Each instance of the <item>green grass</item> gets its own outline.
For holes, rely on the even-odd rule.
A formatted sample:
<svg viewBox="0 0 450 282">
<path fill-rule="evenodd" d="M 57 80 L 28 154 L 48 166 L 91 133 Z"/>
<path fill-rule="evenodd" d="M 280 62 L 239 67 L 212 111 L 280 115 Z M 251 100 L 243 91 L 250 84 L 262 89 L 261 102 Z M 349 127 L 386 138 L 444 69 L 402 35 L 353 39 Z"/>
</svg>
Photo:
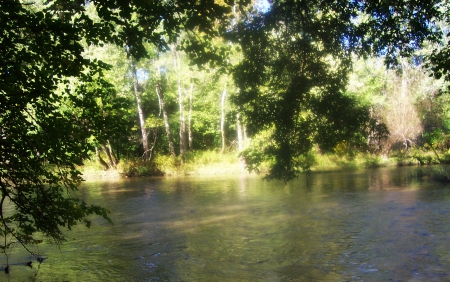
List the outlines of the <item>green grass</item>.
<svg viewBox="0 0 450 282">
<path fill-rule="evenodd" d="M 110 178 L 133 177 L 156 176 L 162 176 L 163 174 L 156 166 L 154 163 L 146 163 L 139 159 L 128 160 L 124 160 L 120 161 L 117 165 L 117 169 L 110 169 L 105 171 L 103 168 L 94 157 L 94 158 L 85 161 L 84 166 L 79 168 L 81 171 L 84 179 L 90 180 L 91 179 L 106 179 Z"/>
<path fill-rule="evenodd" d="M 244 172 L 244 164 L 239 159 L 236 153 L 222 153 L 214 151 L 194 151 L 186 153 L 184 164 L 182 164 L 181 159 L 168 156 L 157 156 L 154 161 L 159 168 L 167 175 L 202 175 L 225 174 L 238 174 Z"/>
<path fill-rule="evenodd" d="M 112 170 L 104 171 L 103 168 L 94 157 L 93 159 L 89 159 L 84 161 L 84 166 L 77 168 L 81 171 L 83 179 L 89 179 L 108 178 L 118 178 L 120 177 L 119 170 Z"/>
<path fill-rule="evenodd" d="M 388 159 L 384 159 L 380 156 L 369 154 L 359 154 L 353 157 L 345 156 L 339 156 L 332 154 L 326 154 L 322 155 L 318 154 L 316 157 L 316 165 L 312 167 L 312 171 L 329 171 L 352 170 L 357 170 L 371 168 L 383 167 L 395 165 L 393 161 Z"/>
<path fill-rule="evenodd" d="M 246 172 L 244 163 L 240 161 L 237 153 L 222 153 L 214 151 L 193 151 L 186 154 L 184 163 L 183 164 L 180 157 L 173 158 L 172 156 L 164 155 L 156 155 L 151 162 L 144 162 L 140 159 L 129 159 L 120 161 L 116 170 L 111 169 L 105 172 L 102 167 L 95 159 L 85 161 L 85 165 L 81 169 L 84 179 L 103 178 L 136 177 L 159 176 L 206 175 L 217 175 L 234 174 L 249 173 Z"/>
<path fill-rule="evenodd" d="M 122 160 L 118 165 L 117 170 L 112 170 L 104 171 L 95 159 L 86 161 L 85 166 L 81 168 L 84 178 L 100 178 L 159 176 L 210 175 L 248 174 L 245 168 L 245 163 L 239 159 L 238 154 L 233 152 L 222 153 L 212 150 L 210 151 L 193 151 L 186 153 L 184 164 L 179 157 L 175 158 L 165 155 L 156 155 L 151 162 L 144 162 L 140 159 Z M 399 152 L 389 159 L 385 159 L 380 156 L 369 154 L 359 154 L 352 156 L 329 154 L 312 154 L 309 158 L 312 165 L 311 171 L 348 171 L 390 166 L 407 165 L 433 164 L 438 163 L 436 155 L 419 151 L 411 151 L 406 154 Z M 419 172 L 427 178 L 429 174 L 437 178 L 446 179 L 448 172 L 432 172 Z M 269 164 L 265 163 L 260 168 L 261 174 L 265 174 L 269 168 Z M 446 161 L 450 161 L 450 154 L 442 154 L 441 160 Z"/>
</svg>

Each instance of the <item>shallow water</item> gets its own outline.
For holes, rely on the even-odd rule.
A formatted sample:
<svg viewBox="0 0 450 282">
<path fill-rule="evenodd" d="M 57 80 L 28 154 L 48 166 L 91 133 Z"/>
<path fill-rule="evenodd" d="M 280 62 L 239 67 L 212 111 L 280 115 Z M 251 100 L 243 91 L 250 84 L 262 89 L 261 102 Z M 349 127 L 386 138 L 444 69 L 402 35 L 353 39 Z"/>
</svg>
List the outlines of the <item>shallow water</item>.
<svg viewBox="0 0 450 282">
<path fill-rule="evenodd" d="M 39 267 L 36 261 L 32 269 L 25 266 L 30 257 L 19 247 L 14 248 L 10 256 L 11 271 L 9 275 L 0 272 L 0 281 L 450 281 L 450 186 L 429 181 L 416 181 L 411 176 L 416 168 L 395 168 L 346 173 L 320 173 L 288 183 L 272 181 L 266 182 L 254 176 L 212 177 L 196 177 L 128 180 L 85 183 L 79 193 L 80 197 L 110 209 L 114 225 L 110 225 L 99 218 L 93 218 L 93 226 L 89 229 L 80 226 L 68 234 L 70 239 L 59 248 L 47 244 L 39 247 L 39 253 L 48 257 Z M 0 265 L 6 265 L 6 261 L 2 256 Z"/>
</svg>

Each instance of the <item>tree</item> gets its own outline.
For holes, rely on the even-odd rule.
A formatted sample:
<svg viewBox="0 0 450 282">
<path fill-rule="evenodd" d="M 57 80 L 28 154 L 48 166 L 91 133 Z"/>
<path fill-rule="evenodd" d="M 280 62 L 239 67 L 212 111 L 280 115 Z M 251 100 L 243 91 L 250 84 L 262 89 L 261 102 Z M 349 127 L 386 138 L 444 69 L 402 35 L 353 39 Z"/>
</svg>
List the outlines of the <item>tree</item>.
<svg viewBox="0 0 450 282">
<path fill-rule="evenodd" d="M 144 151 L 143 157 L 144 161 L 149 160 L 150 152 L 148 140 L 148 136 L 147 129 L 145 125 L 145 118 L 144 113 L 142 108 L 141 95 L 139 89 L 139 84 L 137 76 L 137 71 L 136 66 L 135 59 L 131 53 L 131 48 L 133 47 L 127 45 L 126 48 L 127 52 L 127 56 L 129 60 L 130 72 L 131 72 L 133 87 L 137 110 L 139 123 L 141 131 L 142 143 Z"/>
<path fill-rule="evenodd" d="M 0 1 L 0 29 L 5 37 L 0 42 L 0 55 L 2 59 L 0 75 L 0 119 L 1 123 L 0 186 L 1 192 L 0 209 L 0 219 L 5 239 L 4 249 L 10 246 L 6 239 L 12 237 L 22 245 L 41 242 L 39 238 L 33 236 L 41 234 L 58 242 L 64 239 L 63 227 L 68 229 L 80 222 L 91 225 L 85 216 L 96 213 L 109 220 L 106 209 L 80 201 L 74 194 L 81 180 L 80 173 L 76 168 L 89 154 L 89 145 L 85 142 L 91 135 L 91 130 L 100 132 L 99 115 L 101 111 L 94 99 L 108 94 L 111 89 L 102 78 L 104 64 L 94 60 L 87 60 L 82 57 L 81 39 L 94 40 L 98 36 L 88 35 L 92 28 L 92 22 L 82 16 L 69 21 L 73 15 L 77 14 L 77 7 L 71 6 L 64 7 L 62 17 L 59 6 L 50 4 L 44 10 L 33 11 L 17 0 Z M 6 212 L 5 207 L 11 203 L 14 207 L 13 212 Z M 33 254 L 37 255 L 31 250 L 27 248 Z"/>
<path fill-rule="evenodd" d="M 349 76 L 349 81 L 345 92 L 361 103 L 369 108 L 371 121 L 368 128 L 367 141 L 367 147 L 369 152 L 377 154 L 382 153 L 386 158 L 388 151 L 386 147 L 386 141 L 389 136 L 389 131 L 385 122 L 386 102 L 388 84 L 388 80 L 390 73 L 386 68 L 383 62 L 383 58 L 371 57 L 366 58 L 354 58 L 352 71 Z"/>
<path fill-rule="evenodd" d="M 166 106 L 165 91 L 165 85 L 162 83 L 166 80 L 162 77 L 166 76 L 162 74 L 161 73 L 159 81 L 156 84 L 156 93 L 158 97 L 160 108 L 162 112 L 164 121 L 164 125 L 168 141 L 169 150 L 172 157 L 176 157 L 175 148 L 174 144 L 170 127 L 169 118 L 169 114 Z"/>
<path fill-rule="evenodd" d="M 101 134 L 101 138 L 92 139 L 94 145 L 100 148 L 105 146 L 116 158 L 116 164 L 124 156 L 130 157 L 135 155 L 140 157 L 143 155 L 141 138 L 137 117 L 136 101 L 134 93 L 134 89 L 129 70 L 129 61 L 126 56 L 126 51 L 113 44 L 108 43 L 101 46 L 97 45 L 83 45 L 85 49 L 84 54 L 85 58 L 93 60 L 100 60 L 110 66 L 104 70 L 104 77 L 111 85 L 113 89 L 108 96 L 97 100 L 102 112 L 103 127 Z M 90 6 L 87 10 L 91 17 L 95 7 Z M 108 158 L 107 154 L 101 148 L 99 155 L 103 152 L 102 157 Z M 108 165 L 108 169 L 113 167 Z"/>
<path fill-rule="evenodd" d="M 390 71 L 390 79 L 387 94 L 387 103 L 385 111 L 385 119 L 390 132 L 389 143 L 387 150 L 397 143 L 401 143 L 403 148 L 406 150 L 413 146 L 416 142 L 418 137 L 423 131 L 422 124 L 415 105 L 413 103 L 415 99 L 415 90 L 420 88 L 419 74 L 422 72 L 420 68 L 412 66 L 405 60 L 401 60 L 401 67 L 397 75 L 394 71 Z"/>
<path fill-rule="evenodd" d="M 383 153 L 386 157 L 392 148 L 406 150 L 414 146 L 427 144 L 424 147 L 442 148 L 446 145 L 445 136 L 448 131 L 445 126 L 447 97 L 441 97 L 445 87 L 443 79 L 437 80 L 431 76 L 420 59 L 425 50 L 418 52 L 411 59 L 403 58 L 399 60 L 400 66 L 394 69 L 386 69 L 383 65 L 383 58 L 371 58 L 355 60 L 353 69 L 347 89 L 348 93 L 370 106 L 371 115 L 376 118 L 378 126 L 385 125 L 390 134 L 381 140 L 374 135 L 370 136 L 370 148 L 372 152 Z M 439 142 L 437 136 L 441 137 Z"/>
<path fill-rule="evenodd" d="M 220 124 L 221 142 L 222 146 L 221 151 L 221 153 L 224 153 L 225 149 L 226 142 L 225 123 L 225 104 L 227 91 L 228 90 L 224 89 L 221 96 L 221 113 Z"/>
<path fill-rule="evenodd" d="M 268 176 L 287 180 L 291 179 L 301 172 L 302 160 L 315 143 L 320 143 L 325 150 L 329 150 L 359 129 L 359 120 L 364 118 L 364 109 L 360 109 L 348 98 L 341 94 L 346 83 L 345 74 L 350 68 L 349 54 L 341 46 L 340 39 L 346 24 L 340 21 L 328 6 L 319 16 L 316 11 L 321 9 L 319 4 L 296 1 L 281 2 L 273 3 L 270 11 L 263 15 L 257 16 L 249 23 L 244 21 L 238 32 L 244 58 L 236 68 L 235 79 L 240 91 L 236 101 L 237 105 L 243 105 L 242 109 L 248 121 L 249 133 L 253 135 L 263 131 L 269 134 L 266 146 L 260 151 L 262 155 L 255 158 L 252 149 L 244 150 L 243 155 L 247 163 L 259 162 L 265 159 L 269 160 L 273 158 L 273 165 Z M 355 111 L 348 111 L 353 107 Z"/>
<path fill-rule="evenodd" d="M 77 168 L 94 148 L 86 141 L 92 137 L 104 140 L 104 114 L 97 98 L 107 97 L 113 90 L 104 79 L 103 71 L 109 67 L 100 61 L 83 57 L 84 48 L 81 42 L 85 42 L 88 46 L 109 43 L 130 47 L 128 56 L 138 59 L 146 56 L 144 38 L 161 48 L 167 46 L 165 39 L 175 38 L 180 29 L 200 27 L 205 34 L 209 33 L 212 22 L 223 19 L 230 8 L 210 1 L 159 1 L 155 3 L 123 1 L 49 1 L 39 7 L 31 3 L 24 4 L 17 0 L 2 0 L 0 4 L 0 28 L 2 35 L 0 42 L 0 120 L 1 124 L 0 133 L 0 219 L 5 239 L 4 249 L 8 247 L 7 237 L 13 237 L 33 254 L 26 244 L 40 242 L 40 234 L 57 242 L 65 239 L 63 229 L 69 229 L 80 222 L 90 225 L 86 217 L 91 214 L 98 214 L 109 220 L 106 209 L 80 201 L 74 194 L 82 178 Z M 98 17 L 94 21 L 86 11 L 93 4 Z M 191 48 L 192 52 L 205 49 L 200 43 Z M 4 209 L 10 203 L 15 209 L 10 213 Z"/>
<path fill-rule="evenodd" d="M 443 78 L 450 82 L 450 60 L 449 62 L 450 54 L 450 17 L 448 16 L 450 13 L 450 6 L 447 1 L 443 1 L 438 7 L 439 11 L 441 12 L 441 16 L 436 18 L 438 29 L 441 33 L 440 34 L 439 40 L 431 40 L 424 57 L 426 58 L 426 65 L 429 69 L 434 77 L 438 79 Z"/>
<path fill-rule="evenodd" d="M 398 56 L 408 55 L 418 48 L 425 39 L 436 37 L 433 20 L 441 15 L 434 1 L 400 1 L 390 2 L 368 1 L 280 1 L 272 1 L 270 9 L 265 13 L 252 13 L 243 18 L 230 35 L 242 47 L 243 59 L 235 69 L 235 81 L 241 91 L 235 102 L 243 108 L 243 114 L 247 117 L 250 134 L 265 133 L 268 137 L 266 146 L 255 150 L 249 149 L 242 153 L 250 169 L 256 168 L 261 161 L 268 160 L 273 164 L 267 178 L 292 179 L 303 171 L 308 170 L 309 166 L 302 161 L 316 143 L 322 150 L 329 150 L 344 140 L 361 140 L 361 135 L 370 122 L 368 109 L 350 97 L 343 94 L 351 68 L 353 51 L 360 55 L 375 54 L 384 54 L 388 66 L 396 65 Z"/>
<path fill-rule="evenodd" d="M 180 150 L 180 154 L 181 162 L 184 163 L 185 157 L 186 152 L 188 143 L 187 144 L 186 125 L 186 119 L 185 115 L 184 110 L 185 91 L 181 81 L 181 56 L 179 51 L 175 50 L 176 47 L 173 44 L 172 49 L 172 53 L 177 82 L 178 101 L 179 107 L 179 132 Z"/>
</svg>

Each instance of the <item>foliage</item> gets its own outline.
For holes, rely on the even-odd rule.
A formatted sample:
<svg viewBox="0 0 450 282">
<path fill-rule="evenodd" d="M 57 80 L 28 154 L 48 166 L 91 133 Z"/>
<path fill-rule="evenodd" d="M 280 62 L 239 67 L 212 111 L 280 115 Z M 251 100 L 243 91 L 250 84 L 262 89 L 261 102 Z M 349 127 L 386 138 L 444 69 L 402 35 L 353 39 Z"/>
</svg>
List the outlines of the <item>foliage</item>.
<svg viewBox="0 0 450 282">
<path fill-rule="evenodd" d="M 236 163 L 237 161 L 236 154 L 234 153 L 223 154 L 217 151 L 208 150 L 206 151 L 190 151 L 186 157 L 186 161 L 189 165 L 189 162 L 195 166 L 208 166 L 212 164 L 231 163 Z"/>
<path fill-rule="evenodd" d="M 144 72 L 149 75 L 143 100 L 147 102 L 145 110 L 148 116 L 158 116 L 158 110 L 153 91 L 159 73 L 163 68 L 170 116 L 171 133 L 174 137 L 181 126 L 178 119 L 177 83 L 185 90 L 194 81 L 195 97 L 190 128 L 193 132 L 195 149 L 212 149 L 220 143 L 217 121 L 218 104 L 217 97 L 221 92 L 219 80 L 213 78 L 215 73 L 234 72 L 238 95 L 230 95 L 235 102 L 226 119 L 232 122 L 237 113 L 245 120 L 249 135 L 254 137 L 260 131 L 273 130 L 273 138 L 261 153 L 255 147 L 255 154 L 247 156 L 249 168 L 254 170 L 260 163 L 268 162 L 273 165 L 272 177 L 290 179 L 303 171 L 298 160 L 318 144 L 322 152 L 333 152 L 338 144 L 345 144 L 347 154 L 355 154 L 361 151 L 386 154 L 397 141 L 405 141 L 408 146 L 418 144 L 417 133 L 420 129 L 417 112 L 415 116 L 417 130 L 410 134 L 393 127 L 403 124 L 391 116 L 399 112 L 399 101 L 386 99 L 388 92 L 398 93 L 399 89 L 394 89 L 395 82 L 387 81 L 392 77 L 400 77 L 393 71 L 386 72 L 380 60 L 372 58 L 365 61 L 366 66 L 376 65 L 376 72 L 365 76 L 370 67 L 359 71 L 357 80 L 365 86 L 352 85 L 347 78 L 353 66 L 358 71 L 361 60 L 355 62 L 355 53 L 365 58 L 370 55 L 383 57 L 387 66 L 402 70 L 402 56 L 413 56 L 425 39 L 428 44 L 440 43 L 442 34 L 436 24 L 438 20 L 445 20 L 444 6 L 437 2 L 426 1 L 383 3 L 372 1 L 273 1 L 267 11 L 248 11 L 248 1 L 236 2 L 232 15 L 227 2 L 219 1 L 213 5 L 219 5 L 221 16 L 212 21 L 208 15 L 191 21 L 192 27 L 180 33 L 178 28 L 184 20 L 188 20 L 193 14 L 185 13 L 185 3 L 178 3 L 173 7 L 161 3 L 161 10 L 178 12 L 180 17 L 172 20 L 168 36 L 160 36 L 166 31 L 157 28 L 159 34 L 146 32 L 147 25 L 158 26 L 158 19 L 151 19 L 139 12 L 148 10 L 145 3 L 133 5 L 122 13 L 135 16 L 130 20 L 115 20 L 120 44 L 127 44 L 125 39 L 128 32 L 132 33 L 138 43 L 141 38 L 157 47 L 142 46 L 142 52 L 132 54 L 138 58 L 150 58 L 138 62 Z M 187 55 L 204 70 L 197 76 L 187 69 L 186 62 L 181 59 L 183 76 L 179 76 L 180 66 L 176 67 L 171 57 L 183 49 L 186 54 L 176 55 L 182 58 Z M 168 151 L 160 144 L 167 142 L 167 137 L 159 135 L 155 149 L 163 153 Z M 229 124 L 226 136 L 235 137 L 234 124 Z M 409 112 L 416 112 L 414 105 L 415 100 L 407 100 Z M 193 10 L 209 9 L 211 4 L 200 3 Z M 221 42 L 217 35 L 224 35 L 229 42 Z M 422 58 L 415 56 L 414 63 L 420 65 Z M 389 135 L 398 137 L 385 142 Z M 231 42 L 239 44 L 240 48 L 235 48 Z M 243 53 L 237 56 L 233 49 Z M 176 83 L 175 76 L 182 79 Z M 236 67 L 228 68 L 237 62 Z"/>
<path fill-rule="evenodd" d="M 414 37 L 417 43 L 424 39 L 427 29 L 422 30 L 428 21 L 428 16 L 417 20 L 411 17 L 398 21 L 397 15 L 401 14 L 405 17 L 415 13 L 419 7 L 394 7 L 400 11 L 394 11 L 383 4 L 378 5 L 369 1 L 364 3 L 351 1 L 337 5 L 331 1 L 275 1 L 268 12 L 261 14 L 255 13 L 243 20 L 236 28 L 235 35 L 242 49 L 243 59 L 235 69 L 234 76 L 241 93 L 234 101 L 241 107 L 249 122 L 249 130 L 251 134 L 266 130 L 272 129 L 271 143 L 263 153 L 264 158 L 274 158 L 274 163 L 268 177 L 289 180 L 302 171 L 295 160 L 300 156 L 308 153 L 314 144 L 318 144 L 323 151 L 329 151 L 344 140 L 362 140 L 359 136 L 370 125 L 369 109 L 343 93 L 351 67 L 351 50 L 379 52 L 385 47 L 392 47 L 385 57 L 393 56 L 396 50 L 402 53 L 409 53 L 413 47 L 408 45 L 395 43 L 399 36 L 407 38 Z M 411 24 L 418 33 L 411 33 L 402 28 L 400 34 L 394 34 L 387 29 Z M 358 24 L 356 18 L 358 13 L 370 14 L 366 21 Z M 371 36 L 380 32 L 387 32 L 378 38 Z"/>
<path fill-rule="evenodd" d="M 370 106 L 371 110 L 371 115 L 377 121 L 373 125 L 377 127 L 386 126 L 385 130 L 379 129 L 378 132 L 385 132 L 380 137 L 375 134 L 370 135 L 370 152 L 383 153 L 386 157 L 390 150 L 395 148 L 408 149 L 415 146 L 437 144 L 437 131 L 447 132 L 446 126 L 448 113 L 447 106 L 448 97 L 442 95 L 445 84 L 441 81 L 431 78 L 428 71 L 421 64 L 417 65 L 413 59 L 399 59 L 400 66 L 395 69 L 385 69 L 382 65 L 382 58 L 369 58 L 365 60 L 356 60 L 347 90 L 349 94 Z M 445 138 L 444 134 L 439 134 L 441 142 L 439 149 L 444 148 Z"/>
<path fill-rule="evenodd" d="M 375 168 L 382 167 L 387 165 L 385 161 L 378 155 L 367 155 L 365 156 L 364 167 L 367 168 Z"/>
<path fill-rule="evenodd" d="M 432 91 L 422 92 L 428 94 L 421 96 L 417 104 L 422 118 L 422 123 L 424 128 L 424 132 L 422 136 L 422 145 L 428 149 L 443 151 L 450 149 L 449 144 L 450 126 L 449 119 L 450 115 L 448 99 L 450 98 L 444 93 L 443 89 L 447 86 L 444 84 L 438 83 L 438 85 L 434 85 L 429 88 Z"/>
<path fill-rule="evenodd" d="M 0 160 L 1 218 L 4 234 L 24 244 L 38 242 L 41 234 L 58 242 L 64 239 L 63 231 L 80 222 L 90 225 L 85 216 L 97 214 L 109 220 L 106 209 L 85 203 L 75 196 L 81 177 L 78 167 L 93 154 L 95 147 L 109 146 L 123 162 L 122 167 L 127 176 L 159 175 L 163 172 L 189 173 L 202 166 L 236 162 L 241 167 L 235 152 L 222 155 L 215 152 L 221 144 L 221 95 L 225 90 L 234 103 L 225 103 L 227 146 L 234 143 L 238 128 L 243 127 L 252 144 L 239 154 L 251 172 L 269 166 L 268 177 L 288 180 L 321 165 L 321 157 L 334 152 L 342 158 L 329 161 L 349 168 L 383 165 L 379 156 L 365 155 L 360 160 L 361 152 L 381 153 L 392 145 L 385 142 L 387 136 L 401 136 L 415 144 L 427 144 L 426 150 L 448 150 L 450 131 L 447 86 L 426 79 L 422 66 L 426 65 L 434 77 L 448 79 L 448 2 L 418 0 L 416 1 L 284 0 L 272 1 L 267 11 L 252 10 L 251 0 L 231 1 L 54 1 L 26 3 L 16 0 L 2 0 L 0 4 L 0 59 Z M 171 135 L 176 136 L 174 143 L 181 143 L 184 111 L 193 147 L 200 150 L 186 153 L 184 168 L 180 157 L 169 157 L 160 101 L 155 90 L 158 85 L 164 89 Z M 432 163 L 447 160 L 448 156 L 412 151 L 408 148 L 397 155 L 402 163 Z M 137 160 L 144 152 L 139 148 L 145 136 L 152 142 L 153 162 L 144 164 Z M 134 90 L 141 96 L 144 136 L 139 131 L 137 101 Z M 425 40 L 429 49 L 419 56 L 415 52 Z M 401 124 L 402 119 L 407 113 L 411 122 Z M 386 72 L 379 56 L 391 70 Z M 12 205 L 14 209 L 6 211 L 6 205 Z M 408 62 L 403 56 L 414 56 Z"/>
<path fill-rule="evenodd" d="M 154 161 L 155 165 L 160 168 L 164 175 L 173 175 L 177 176 L 182 175 L 203 174 L 201 175 L 210 174 L 219 174 L 242 173 L 242 165 L 234 152 L 228 153 L 222 153 L 218 150 L 194 150 L 186 152 L 185 161 L 182 165 L 181 162 L 180 157 L 175 158 L 165 155 L 157 155 Z"/>
<path fill-rule="evenodd" d="M 12 236 L 23 245 L 37 242 L 34 238 L 35 234 L 42 234 L 58 242 L 64 239 L 63 227 L 69 229 L 79 222 L 84 222 L 88 227 L 91 223 L 85 219 L 88 214 L 98 214 L 108 220 L 107 210 L 95 205 L 90 205 L 78 199 L 74 194 L 81 179 L 80 174 L 74 165 L 80 165 L 83 159 L 88 157 L 89 147 L 85 140 L 92 135 L 101 131 L 100 111 L 95 99 L 103 97 L 109 90 L 108 84 L 102 79 L 102 72 L 105 65 L 98 61 L 84 59 L 81 55 L 82 47 L 79 42 L 83 38 L 92 39 L 85 26 L 90 23 L 82 17 L 69 22 L 59 17 L 55 6 L 50 5 L 42 11 L 30 11 L 18 1 L 10 0 L 0 2 L 0 28 L 4 36 L 0 42 L 0 57 L 2 58 L 0 82 L 0 117 L 1 125 L 0 186 L 1 190 L 0 217 L 5 236 Z M 13 211 L 7 213 L 5 209 L 9 203 L 14 207 Z M 68 18 L 76 10 L 67 10 Z"/>
<path fill-rule="evenodd" d="M 351 67 L 351 52 L 366 56 L 370 54 L 384 55 L 387 66 L 399 66 L 399 56 L 412 55 L 414 51 L 419 49 L 424 40 L 437 41 L 440 35 L 432 22 L 443 15 L 434 1 L 397 1 L 397 3 L 373 1 L 274 1 L 267 13 L 253 13 L 236 26 L 234 34 L 242 49 L 243 59 L 235 69 L 235 79 L 240 91 L 235 103 L 241 106 L 249 122 L 249 131 L 254 134 L 261 131 L 272 130 L 271 143 L 260 156 L 266 159 L 275 159 L 268 177 L 289 180 L 302 171 L 295 160 L 310 151 L 315 143 L 323 150 L 328 151 L 344 140 L 359 140 L 358 144 L 371 135 L 369 126 L 374 124 L 369 115 L 369 109 L 351 97 L 343 95 Z M 254 162 L 250 167 L 257 166 L 261 159 L 251 156 L 246 159 Z M 378 128 L 383 132 L 388 133 L 382 128 Z"/>
<path fill-rule="evenodd" d="M 449 63 L 450 53 L 449 39 L 450 17 L 448 16 L 450 13 L 450 7 L 447 1 L 442 1 L 437 7 L 441 15 L 435 18 L 438 23 L 439 29 L 441 33 L 442 38 L 436 43 L 432 45 L 431 50 L 425 54 L 426 60 L 426 65 L 430 70 L 433 76 L 438 79 L 443 78 L 450 82 L 450 61 Z M 450 91 L 450 88 L 446 89 Z"/>
<path fill-rule="evenodd" d="M 444 150 L 448 149 L 448 145 L 450 142 L 450 137 L 441 130 L 440 129 L 436 129 L 431 132 L 426 132 L 423 136 L 423 142 L 425 142 L 424 146 L 426 149 L 430 149 L 435 150 L 437 149 L 441 151 Z"/>
<path fill-rule="evenodd" d="M 163 49 L 167 46 L 167 42 L 174 39 L 182 28 L 199 29 L 207 36 L 212 26 L 230 10 L 227 5 L 220 5 L 210 1 L 193 2 L 187 1 L 132 2 L 98 1 L 49 1 L 45 3 L 23 3 L 17 0 L 0 1 L 0 28 L 2 35 L 0 42 L 0 55 L 2 59 L 0 77 L 0 137 L 1 153 L 0 157 L 1 221 L 7 235 L 11 235 L 24 245 L 35 242 L 33 235 L 42 234 L 58 242 L 64 239 L 63 229 L 69 229 L 78 222 L 91 223 L 85 219 L 88 214 L 98 214 L 109 220 L 106 209 L 85 203 L 77 198 L 75 192 L 81 180 L 80 172 L 76 169 L 89 155 L 93 147 L 86 141 L 95 139 L 100 143 L 113 139 L 123 143 L 129 133 L 123 130 L 129 121 L 120 122 L 120 117 L 128 112 L 128 100 L 116 96 L 111 84 L 104 79 L 104 72 L 109 66 L 84 52 L 87 46 L 109 43 L 131 46 L 130 54 L 135 58 L 146 58 L 147 52 L 143 43 L 144 38 Z M 203 45 L 198 44 L 189 50 L 193 52 L 204 50 Z M 5 208 L 8 202 L 14 206 L 12 213 L 6 213 Z M 191 46 L 198 40 L 191 40 L 183 46 Z M 96 15 L 92 16 L 92 4 Z"/>
<path fill-rule="evenodd" d="M 125 177 L 140 177 L 157 176 L 161 176 L 164 174 L 163 173 L 155 163 L 153 163 L 145 162 L 140 159 L 136 159 L 134 160 L 129 160 L 125 161 L 122 165 L 122 175 Z"/>
<path fill-rule="evenodd" d="M 415 179 L 421 180 L 426 178 L 430 178 L 436 181 L 447 183 L 450 181 L 450 171 L 448 167 L 444 166 L 437 166 L 435 167 L 421 167 L 417 168 L 411 176 L 417 178 Z"/>
</svg>

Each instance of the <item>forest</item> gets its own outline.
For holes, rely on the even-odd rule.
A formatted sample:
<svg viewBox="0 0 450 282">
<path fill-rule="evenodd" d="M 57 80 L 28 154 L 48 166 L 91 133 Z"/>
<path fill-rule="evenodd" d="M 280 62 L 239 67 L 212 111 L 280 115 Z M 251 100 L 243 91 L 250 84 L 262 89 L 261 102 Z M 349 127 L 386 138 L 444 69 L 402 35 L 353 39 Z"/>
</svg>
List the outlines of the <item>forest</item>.
<svg viewBox="0 0 450 282">
<path fill-rule="evenodd" d="M 398 164 L 429 164 L 450 162 L 449 46 L 450 8 L 448 1 L 402 0 L 391 1 L 327 0 L 196 0 L 191 1 L 161 0 L 136 1 L 126 0 L 67 0 L 45 1 L 0 0 L 0 69 L 0 177 L 1 201 L 0 219 L 5 241 L 1 249 L 7 250 L 6 236 L 12 236 L 24 245 L 41 242 L 40 233 L 58 243 L 66 237 L 62 231 L 80 222 L 89 226 L 88 214 L 97 214 L 109 221 L 108 209 L 83 202 L 74 193 L 82 180 L 81 170 L 85 163 L 95 164 L 102 170 L 121 170 L 125 176 L 146 175 L 163 175 L 168 167 L 181 169 L 189 163 L 212 156 L 242 163 L 247 170 L 259 172 L 262 168 L 268 179 L 290 180 L 312 170 L 322 156 L 333 156 L 337 161 L 364 158 L 369 166 L 394 158 Z M 15 206 L 15 212 L 5 212 L 8 204 Z"/>
</svg>

